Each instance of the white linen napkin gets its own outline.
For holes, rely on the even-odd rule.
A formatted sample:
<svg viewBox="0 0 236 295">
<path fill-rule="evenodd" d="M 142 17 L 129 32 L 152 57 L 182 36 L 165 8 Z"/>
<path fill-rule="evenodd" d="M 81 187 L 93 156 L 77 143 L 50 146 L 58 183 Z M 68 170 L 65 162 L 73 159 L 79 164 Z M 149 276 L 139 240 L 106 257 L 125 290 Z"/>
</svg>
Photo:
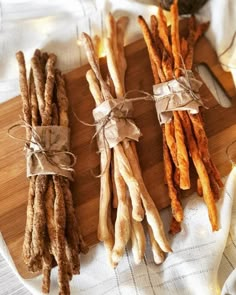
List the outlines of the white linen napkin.
<svg viewBox="0 0 236 295">
<path fill-rule="evenodd" d="M 129 246 L 124 257 L 116 270 L 111 270 L 106 261 L 106 254 L 102 244 L 92 247 L 86 256 L 81 255 L 81 275 L 74 277 L 71 283 L 71 294 L 117 294 L 122 295 L 131 294 L 166 294 L 197 295 L 236 294 L 235 290 L 236 274 L 233 270 L 236 265 L 236 233 L 235 229 L 236 217 L 236 174 L 233 170 L 226 182 L 225 190 L 218 204 L 221 228 L 218 232 L 212 234 L 205 205 L 202 199 L 194 195 L 184 201 L 184 217 L 183 231 L 170 240 L 174 252 L 168 256 L 164 264 L 157 266 L 153 263 L 150 247 L 147 248 L 145 259 L 141 265 L 135 266 Z M 113 0 L 109 1 L 101 0 L 73 0 L 50 2 L 43 0 L 34 1 L 26 0 L 1 0 L 0 5 L 0 97 L 0 103 L 19 93 L 17 65 L 15 59 L 15 53 L 19 50 L 24 50 L 28 67 L 30 57 L 36 47 L 55 52 L 59 58 L 59 67 L 64 71 L 68 71 L 87 62 L 83 49 L 77 45 L 78 37 L 82 31 L 103 36 L 105 34 L 104 17 L 108 11 L 114 12 L 115 16 L 128 15 L 131 19 L 126 40 L 127 44 L 142 37 L 136 19 L 140 13 L 147 19 L 149 15 L 156 12 L 156 1 Z M 211 19 L 211 24 L 207 36 L 211 41 L 219 55 L 228 47 L 235 29 L 236 10 L 233 0 L 210 0 L 206 6 L 199 12 L 198 17 L 206 20 Z M 25 287 L 33 294 L 41 294 L 41 276 L 31 280 L 25 280 L 20 277 L 15 268 L 3 239 L 0 238 L 0 252 Z M 235 66 L 235 42 L 230 50 L 221 57 L 221 62 L 228 65 L 228 69 Z M 56 279 L 57 268 L 52 271 L 51 294 L 58 294 Z M 167 227 L 171 211 L 167 209 L 162 211 L 162 217 Z M 2 288 L 2 274 L 0 270 L 0 286 L 1 294 L 8 294 L 6 289 Z M 232 219 L 230 217 L 233 204 Z"/>
</svg>

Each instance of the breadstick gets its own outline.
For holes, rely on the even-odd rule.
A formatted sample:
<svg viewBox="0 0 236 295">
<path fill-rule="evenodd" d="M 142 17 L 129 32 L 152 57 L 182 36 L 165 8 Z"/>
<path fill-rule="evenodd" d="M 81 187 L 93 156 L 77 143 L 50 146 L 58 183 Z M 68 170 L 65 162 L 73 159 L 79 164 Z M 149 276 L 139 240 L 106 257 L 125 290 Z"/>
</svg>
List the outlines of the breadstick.
<svg viewBox="0 0 236 295">
<path fill-rule="evenodd" d="M 178 112 L 173 112 L 174 120 L 175 135 L 177 152 L 177 160 L 179 167 L 180 178 L 179 183 L 179 187 L 184 190 L 185 190 L 189 189 L 191 184 L 190 185 L 189 165 L 189 161 L 188 154 L 185 143 L 185 138 L 181 122 L 179 117 Z"/>
<path fill-rule="evenodd" d="M 179 222 L 172 216 L 172 219 L 169 232 L 170 234 L 174 235 L 180 232 L 181 230 L 181 223 Z"/>
<path fill-rule="evenodd" d="M 57 260 L 58 266 L 58 282 L 59 286 L 60 294 L 69 294 L 69 278 L 67 272 L 67 267 L 65 251 L 65 237 L 64 237 L 66 222 L 64 196 L 63 198 L 63 193 L 60 182 L 60 176 L 54 175 L 53 176 L 53 180 L 55 192 L 54 213 L 54 219 L 55 225 L 57 254 L 58 262 Z"/>
<path fill-rule="evenodd" d="M 179 222 L 181 222 L 183 218 L 183 210 L 177 196 L 177 191 L 174 185 L 172 177 L 173 176 L 173 172 L 171 160 L 167 144 L 166 141 L 165 132 L 163 129 L 163 156 L 165 172 L 165 177 L 167 182 L 169 195 L 171 202 L 172 213 L 175 219 Z M 165 129 L 165 125 L 161 128 Z"/>
<path fill-rule="evenodd" d="M 181 46 L 180 44 L 181 50 L 181 55 L 183 59 L 184 61 L 188 52 L 188 44 L 187 40 L 183 37 L 181 39 Z"/>
<path fill-rule="evenodd" d="M 150 31 L 145 21 L 142 16 L 138 16 L 138 21 L 143 33 L 144 39 L 146 43 L 150 57 L 150 58 L 155 64 L 157 68 L 159 77 L 162 83 L 163 82 L 165 81 L 165 77 L 163 72 L 162 69 L 161 61 L 161 57 L 159 57 L 155 49 L 155 45 Z"/>
<path fill-rule="evenodd" d="M 50 290 L 50 278 L 52 266 L 53 256 L 50 254 L 49 249 L 49 243 L 48 238 L 46 235 L 46 240 L 45 244 L 44 253 L 42 258 L 43 262 L 42 269 L 43 280 L 42 285 L 42 292 L 45 294 L 49 294 Z"/>
<path fill-rule="evenodd" d="M 83 33 L 81 38 L 85 47 L 88 60 L 93 71 L 95 75 L 101 86 L 101 92 L 103 96 L 103 99 L 106 100 L 111 98 L 108 85 L 105 82 L 102 77 L 99 65 L 98 57 L 97 57 L 91 38 L 85 33 Z"/>
<path fill-rule="evenodd" d="M 38 175 L 36 179 L 35 186 L 35 190 L 34 211 L 33 227 L 32 238 L 32 242 L 34 259 L 32 260 L 36 259 L 36 260 L 43 255 L 44 244 L 45 226 L 46 228 L 45 210 L 44 197 L 46 193 L 48 184 L 48 179 L 47 175 Z"/>
<path fill-rule="evenodd" d="M 165 257 L 163 252 L 156 241 L 153 234 L 152 227 L 151 229 L 150 225 L 147 225 L 148 229 L 149 237 L 152 250 L 154 261 L 156 264 L 160 264 L 164 261 Z"/>
<path fill-rule="evenodd" d="M 29 125 L 31 125 L 31 119 L 30 102 L 28 90 L 27 79 L 26 72 L 25 61 L 23 53 L 20 51 L 16 53 L 16 57 L 18 62 L 19 72 L 20 94 L 21 93 L 22 106 L 23 118 L 25 122 Z M 30 140 L 31 136 L 31 130 L 28 128 L 26 128 L 26 139 L 29 140 Z"/>
<path fill-rule="evenodd" d="M 124 154 L 122 146 L 119 144 L 114 148 L 114 152 L 120 158 L 118 162 L 120 172 L 129 189 L 133 210 L 133 218 L 138 221 L 142 220 L 144 216 L 143 208 L 142 208 L 139 190 L 139 186 L 137 180 L 133 176 L 133 172 L 130 166 L 130 162 L 126 159 L 126 155 Z M 107 62 L 109 71 L 115 87 L 116 98 L 122 98 L 124 95 L 124 89 L 122 86 L 122 82 L 120 78 L 120 73 L 116 66 L 116 57 L 111 44 L 111 42 L 108 38 L 105 39 L 107 51 Z M 125 69 L 122 70 L 125 71 Z"/>
<path fill-rule="evenodd" d="M 138 162 L 135 158 L 135 154 L 131 151 L 133 150 L 125 147 L 125 151 L 135 175 L 136 179 L 138 179 L 141 191 L 141 196 L 143 205 L 146 215 L 147 220 L 149 224 L 152 228 L 155 239 L 158 243 L 163 251 L 165 252 L 169 252 L 172 250 L 171 249 L 165 235 L 162 222 L 157 209 L 150 195 L 149 194 L 143 181 L 142 174 Z"/>
<path fill-rule="evenodd" d="M 117 215 L 115 223 L 115 241 L 114 246 L 112 252 L 112 261 L 114 265 L 115 266 L 116 266 L 122 257 L 124 253 L 126 244 L 129 240 L 130 236 L 130 216 L 128 202 L 126 195 L 126 190 L 125 183 L 119 171 L 118 166 L 117 160 L 118 160 L 115 154 L 114 155 L 114 182 L 116 186 L 117 190 L 118 205 L 117 210 Z"/>
<path fill-rule="evenodd" d="M 123 140 L 123 147 L 126 155 L 128 159 L 135 178 L 137 179 L 141 190 L 141 194 L 142 202 L 144 206 L 147 216 L 148 219 L 151 223 L 153 227 L 157 226 L 159 228 L 157 229 L 153 229 L 155 230 L 156 238 L 157 238 L 161 241 L 162 245 L 165 250 L 170 249 L 164 233 L 162 231 L 162 224 L 157 210 L 144 184 L 141 172 L 137 155 L 135 147 L 135 143 L 131 145 L 126 139 L 124 142 Z M 119 79 L 113 79 L 116 92 L 116 94 L 119 94 L 119 89 L 122 88 L 119 84 Z M 111 61 L 110 63 L 108 58 L 108 67 L 110 72 L 111 67 L 115 65 Z M 118 71 L 114 68 L 112 72 Z M 133 201 L 131 197 L 132 204 L 133 206 Z M 123 94 L 125 90 L 123 88 Z M 116 72 L 116 73 L 118 77 L 118 73 Z"/>
<path fill-rule="evenodd" d="M 115 88 L 117 98 L 122 98 L 124 94 L 123 91 L 122 82 L 119 73 L 117 69 L 116 62 L 116 58 L 115 53 L 113 50 L 112 43 L 111 39 L 107 38 L 105 38 L 104 43 L 106 49 L 107 61 L 109 72 L 112 78 Z"/>
<path fill-rule="evenodd" d="M 41 116 L 41 119 L 43 119 L 44 109 L 45 106 L 44 97 L 45 86 L 43 74 L 41 67 L 41 65 L 38 57 L 36 56 L 34 56 L 31 60 L 31 66 L 33 71 L 35 86 L 37 97 L 38 104 L 40 116 Z"/>
<path fill-rule="evenodd" d="M 189 20 L 189 29 L 188 44 L 188 52 L 186 56 L 184 61 L 186 69 L 189 70 L 193 69 L 192 68 L 193 58 L 194 47 L 195 39 L 195 27 L 194 29 L 195 24 L 195 20 L 194 16 L 190 16 L 192 17 Z"/>
<path fill-rule="evenodd" d="M 68 245 L 69 258 L 68 256 L 72 271 L 73 274 L 79 274 L 80 272 L 79 250 L 78 245 L 79 247 L 79 239 L 77 230 L 78 226 L 75 214 L 75 212 L 73 204 L 73 200 L 68 179 L 63 178 L 63 182 L 62 187 L 65 201 L 66 217 L 66 238 Z"/>
<path fill-rule="evenodd" d="M 45 103 L 43 116 L 42 119 L 44 125 L 50 125 L 52 121 L 52 105 L 53 91 L 55 78 L 54 77 L 54 73 L 55 71 L 54 66 L 56 62 L 56 57 L 54 54 L 50 54 L 46 64 L 47 70 L 47 75 L 45 88 L 44 99 Z"/>
<path fill-rule="evenodd" d="M 48 184 L 47 190 L 45 198 L 46 220 L 47 226 L 48 237 L 50 241 L 50 250 L 51 252 L 54 256 L 56 260 L 57 261 L 58 261 L 57 257 L 56 238 L 55 222 L 54 217 L 54 208 L 55 194 L 53 182 L 52 178 L 50 177 Z"/>
<path fill-rule="evenodd" d="M 109 259 L 111 261 L 111 252 L 113 247 L 114 241 L 113 235 L 109 228 L 108 221 L 109 209 L 110 209 L 109 205 L 111 200 L 111 195 L 109 174 L 109 169 L 111 158 L 111 151 L 108 147 L 105 141 L 105 149 L 101 150 L 100 161 L 100 168 L 103 173 L 102 174 L 100 180 L 101 185 L 100 190 L 99 218 L 98 231 L 98 240 L 103 241 L 108 253 Z M 87 80 L 89 84 L 89 87 L 97 105 L 103 102 L 102 95 L 93 71 L 89 70 L 86 75 Z M 89 40 L 90 36 L 87 36 L 88 41 Z M 99 69 L 94 69 L 98 72 L 99 72 Z M 93 59 L 93 57 L 90 58 Z"/>
<path fill-rule="evenodd" d="M 112 207 L 115 209 L 117 209 L 118 205 L 118 201 L 117 190 L 115 181 L 115 177 L 114 174 L 116 173 L 115 170 L 116 169 L 118 169 L 118 165 L 117 167 L 115 167 L 114 158 L 114 152 L 113 155 L 111 162 L 111 174 L 112 190 Z"/>
<path fill-rule="evenodd" d="M 98 83 L 95 75 L 93 71 L 94 70 L 90 70 L 92 69 L 88 70 L 86 74 L 86 78 L 89 84 L 89 89 L 92 95 L 95 100 L 96 105 L 98 105 L 103 102 L 103 99 L 101 91 L 98 85 Z"/>
<path fill-rule="evenodd" d="M 159 23 L 158 30 L 160 38 L 165 48 L 168 53 L 169 56 L 172 60 L 172 50 L 171 45 L 169 41 L 168 34 L 167 21 L 162 8 L 159 5 L 158 10 L 158 21 Z"/>
<path fill-rule="evenodd" d="M 211 188 L 208 174 L 203 162 L 201 159 L 197 146 L 195 139 L 194 139 L 192 131 L 191 122 L 186 112 L 179 112 L 182 124 L 184 124 L 185 128 L 185 130 L 188 146 L 192 159 L 200 180 L 201 182 L 203 193 L 203 197 L 208 209 L 208 213 L 212 228 L 213 232 L 214 231 L 218 230 L 218 226 L 217 215 L 216 206 L 214 200 L 214 196 Z"/>
<path fill-rule="evenodd" d="M 178 169 L 177 152 L 177 150 L 175 136 L 175 129 L 174 122 L 172 119 L 171 121 L 165 124 L 165 128 L 164 129 L 166 142 L 170 152 L 172 159 L 173 162 Z"/>
<path fill-rule="evenodd" d="M 125 74 L 127 67 L 127 63 L 125 58 L 124 49 L 124 34 L 128 25 L 129 21 L 128 17 L 120 17 L 117 22 L 117 44 L 119 60 L 119 64 L 118 69 L 120 73 L 120 78 L 122 85 L 123 89 L 125 89 Z"/>
<path fill-rule="evenodd" d="M 151 30 L 153 38 L 155 43 L 156 48 L 156 50 L 158 45 L 157 42 L 157 33 L 158 35 L 157 27 L 158 25 L 156 17 L 153 14 L 151 17 Z M 151 65 L 153 75 L 155 84 L 161 83 L 160 82 L 160 80 L 158 72 L 156 65 L 152 59 L 151 58 L 150 54 L 149 53 L 149 57 Z"/>
<path fill-rule="evenodd" d="M 142 205 L 140 193 L 140 187 L 138 182 L 135 176 L 134 177 L 134 172 L 132 168 L 132 165 L 124 152 L 122 145 L 119 144 L 113 148 L 116 154 L 119 159 L 118 164 L 120 173 L 127 185 L 130 193 L 130 196 L 132 204 L 132 216 L 134 220 L 138 221 L 142 221 L 144 217 L 144 211 Z"/>
<path fill-rule="evenodd" d="M 145 237 L 144 230 L 141 222 L 138 222 L 133 219 L 131 215 L 131 211 L 132 207 L 130 200 L 128 200 L 128 205 L 130 213 L 131 227 L 131 233 L 132 251 L 135 263 L 138 264 L 140 264 L 144 256 L 146 246 L 146 242 Z"/>
<path fill-rule="evenodd" d="M 196 113 L 198 114 L 189 114 L 189 117 L 192 123 L 194 134 L 196 139 L 199 152 L 209 174 L 210 173 L 214 177 L 219 187 L 223 187 L 223 183 L 222 183 L 220 175 L 217 169 L 213 163 L 210 158 L 210 155 L 208 147 L 208 139 L 205 131 L 200 113 Z"/>
<path fill-rule="evenodd" d="M 164 48 L 163 51 L 162 57 L 162 61 L 163 73 L 164 71 L 166 81 L 169 81 L 173 79 L 172 64 L 171 58 L 168 55 L 167 51 Z"/>
<path fill-rule="evenodd" d="M 180 73 L 181 60 L 180 57 L 180 47 L 179 32 L 178 13 L 178 7 L 177 0 L 174 0 L 173 3 L 170 8 L 171 24 L 171 36 L 172 46 L 172 50 L 174 61 L 174 72 L 176 77 L 179 77 Z"/>
<path fill-rule="evenodd" d="M 199 178 L 197 178 L 197 191 L 198 195 L 202 197 L 203 195 L 202 187 L 201 182 Z"/>
<path fill-rule="evenodd" d="M 33 127 L 38 126 L 39 122 L 38 123 L 39 118 L 38 109 L 38 105 L 36 93 L 34 79 L 32 69 L 30 70 L 29 83 L 29 93 L 30 99 L 31 113 L 31 117 L 32 121 L 31 123 Z"/>
<path fill-rule="evenodd" d="M 26 224 L 24 237 L 23 250 L 23 255 L 24 261 L 28 266 L 32 255 L 32 238 L 33 224 L 34 210 L 34 206 L 35 186 L 35 177 L 31 177 L 29 185 L 28 200 L 27 205 L 27 209 Z"/>
</svg>

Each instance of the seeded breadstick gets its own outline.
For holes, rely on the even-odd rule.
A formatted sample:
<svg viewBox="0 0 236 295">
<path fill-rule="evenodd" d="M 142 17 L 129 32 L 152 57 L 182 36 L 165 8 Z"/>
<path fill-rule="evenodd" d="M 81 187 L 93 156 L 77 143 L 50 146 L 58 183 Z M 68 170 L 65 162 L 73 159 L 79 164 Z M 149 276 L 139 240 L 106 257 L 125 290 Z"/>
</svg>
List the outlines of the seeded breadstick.
<svg viewBox="0 0 236 295">
<path fill-rule="evenodd" d="M 27 214 L 25 231 L 23 247 L 23 255 L 24 261 L 28 266 L 30 261 L 32 253 L 32 238 L 33 224 L 34 210 L 34 206 L 35 186 L 35 177 L 31 177 L 29 187 L 28 197 L 27 210 Z"/>
<path fill-rule="evenodd" d="M 36 56 L 34 56 L 31 60 L 31 66 L 33 71 L 35 86 L 37 97 L 39 112 L 42 119 L 43 117 L 45 104 L 44 100 L 44 96 L 45 86 L 43 73 L 41 67 L 40 61 L 38 57 Z"/>
<path fill-rule="evenodd" d="M 54 217 L 54 208 L 55 194 L 53 182 L 52 177 L 50 177 L 48 184 L 47 192 L 46 194 L 45 201 L 46 217 L 47 229 L 48 235 L 50 242 L 50 250 L 51 252 L 54 256 L 56 260 L 57 261 L 58 261 L 57 257 L 56 238 L 55 222 Z"/>
<path fill-rule="evenodd" d="M 69 278 L 67 272 L 66 258 L 65 251 L 65 240 L 64 235 L 66 223 L 65 208 L 63 193 L 60 182 L 60 176 L 54 175 L 53 178 L 54 187 L 55 191 L 54 214 L 54 219 L 56 231 L 56 240 L 58 264 L 58 281 L 60 292 L 60 294 L 69 294 Z"/>
<path fill-rule="evenodd" d="M 33 253 L 34 256 L 36 260 L 43 255 L 44 243 L 45 229 L 46 225 L 45 212 L 44 197 L 47 191 L 48 179 L 47 175 L 38 175 L 36 179 L 35 186 L 35 191 L 34 210 L 33 231 L 32 237 Z"/>
<path fill-rule="evenodd" d="M 52 121 L 52 105 L 53 91 L 55 78 L 54 75 L 54 70 L 55 72 L 54 66 L 56 61 L 56 57 L 54 54 L 50 54 L 46 64 L 47 70 L 46 84 L 45 87 L 44 102 L 45 106 L 44 107 L 44 111 L 42 119 L 44 125 L 50 125 Z"/>
<path fill-rule="evenodd" d="M 24 56 L 22 52 L 20 51 L 16 53 L 16 57 L 18 62 L 19 70 L 19 75 L 20 89 L 22 102 L 22 106 L 23 118 L 25 122 L 29 125 L 31 125 L 31 119 L 30 102 L 28 90 L 27 80 L 25 64 Z M 30 140 L 31 136 L 31 131 L 27 126 L 26 129 L 26 139 L 29 140 Z"/>
<path fill-rule="evenodd" d="M 42 267 L 43 280 L 42 285 L 42 292 L 46 294 L 48 294 L 50 291 L 50 278 L 52 266 L 53 257 L 50 253 L 49 248 L 49 243 L 48 236 L 46 236 L 46 240 L 44 250 L 43 259 L 42 257 L 43 262 Z"/>
<path fill-rule="evenodd" d="M 80 270 L 79 251 L 79 247 L 78 226 L 74 209 L 72 196 L 71 192 L 69 188 L 69 180 L 64 178 L 62 183 L 62 187 L 64 195 L 65 200 L 66 218 L 66 234 L 70 257 L 68 257 L 71 265 L 73 275 L 74 274 L 79 274 Z"/>
<path fill-rule="evenodd" d="M 32 122 L 31 123 L 33 127 L 38 126 L 39 124 L 39 118 L 38 105 L 36 93 L 34 79 L 32 69 L 30 70 L 29 85 L 29 93 L 30 97 L 31 113 Z"/>
</svg>

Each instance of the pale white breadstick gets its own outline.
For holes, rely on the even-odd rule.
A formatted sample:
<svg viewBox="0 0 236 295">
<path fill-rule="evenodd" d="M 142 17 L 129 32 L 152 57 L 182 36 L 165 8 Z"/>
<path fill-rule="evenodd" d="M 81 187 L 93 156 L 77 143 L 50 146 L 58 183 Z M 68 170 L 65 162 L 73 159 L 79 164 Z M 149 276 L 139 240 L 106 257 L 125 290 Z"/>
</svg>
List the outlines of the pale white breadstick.
<svg viewBox="0 0 236 295">
<path fill-rule="evenodd" d="M 113 247 L 114 241 L 112 230 L 110 208 L 111 197 L 110 180 L 110 175 L 109 170 L 111 159 L 111 151 L 105 141 L 105 148 L 101 151 L 100 158 L 100 167 L 102 174 L 100 180 L 100 196 L 99 213 L 98 236 L 99 241 L 103 241 L 108 253 L 109 260 L 111 260 L 111 252 Z M 96 79 L 95 75 L 92 70 L 89 70 L 86 75 L 86 78 L 89 84 L 89 87 L 97 105 L 103 102 L 102 95 Z"/>
<path fill-rule="evenodd" d="M 123 89 L 125 89 L 125 73 L 127 68 L 127 64 L 125 56 L 124 47 L 124 35 L 129 21 L 128 17 L 122 16 L 124 17 L 120 17 L 117 22 L 117 45 L 119 60 L 118 65 L 119 63 L 118 69 L 120 73 L 120 78 L 122 85 Z"/>
<path fill-rule="evenodd" d="M 152 199 L 147 190 L 143 180 L 141 170 L 139 164 L 133 151 L 135 147 L 133 143 L 133 148 L 130 148 L 130 144 L 129 146 L 125 141 L 124 145 L 124 149 L 135 176 L 139 183 L 141 192 L 141 197 L 144 208 L 146 215 L 147 220 L 149 224 L 152 228 L 155 239 L 160 246 L 163 251 L 166 252 L 170 252 L 171 250 L 169 243 L 165 235 L 163 224 L 160 217 L 159 213 Z"/>
<path fill-rule="evenodd" d="M 165 257 L 164 253 L 163 252 L 158 244 L 155 239 L 153 233 L 151 226 L 148 224 L 147 223 L 148 230 L 150 241 L 150 242 L 152 249 L 154 262 L 157 264 L 161 264 L 164 261 Z"/>
<path fill-rule="evenodd" d="M 89 84 L 89 88 L 92 95 L 95 101 L 96 105 L 97 105 L 101 104 L 104 100 L 103 99 L 102 94 L 100 89 L 95 75 L 93 71 L 94 70 L 90 70 L 92 69 L 88 70 L 86 74 L 86 78 Z"/>
<path fill-rule="evenodd" d="M 140 264 L 144 256 L 146 246 L 146 242 L 145 235 L 142 223 L 134 220 L 131 215 L 132 205 L 130 201 L 130 199 L 128 202 L 130 214 L 131 224 L 131 233 L 132 251 L 135 263 L 138 264 Z"/>
<path fill-rule="evenodd" d="M 126 157 L 121 144 L 118 144 L 114 149 L 114 151 L 120 159 L 119 161 L 119 168 L 120 172 L 126 183 L 129 189 L 131 199 L 132 203 L 132 215 L 135 220 L 140 221 L 143 219 L 144 214 L 143 209 L 141 204 L 139 184 L 133 175 L 133 171 L 130 167 L 130 164 Z M 108 68 L 115 87 L 116 98 L 120 98 L 124 96 L 124 90 L 121 81 L 120 77 L 120 73 L 117 68 L 116 64 L 116 60 L 118 60 L 113 49 L 112 45 L 112 41 L 107 37 L 105 40 L 106 47 L 107 61 Z"/>
<path fill-rule="evenodd" d="M 128 160 L 127 163 L 130 164 L 134 177 L 138 182 L 141 193 L 142 202 L 147 216 L 147 220 L 153 230 L 154 236 L 156 240 L 159 244 L 163 251 L 167 252 L 171 251 L 171 249 L 165 235 L 162 222 L 159 215 L 158 211 L 152 199 L 147 190 L 143 180 L 137 156 L 133 151 L 135 149 L 135 145 L 132 150 L 131 144 L 125 139 L 122 144 L 123 148 Z M 123 75 L 125 71 L 125 67 L 119 71 L 116 66 L 116 59 L 118 62 L 118 56 L 115 56 L 115 51 L 113 50 L 111 41 L 108 38 L 106 42 L 107 44 L 107 60 L 108 68 L 112 78 L 115 87 L 116 97 L 124 97 L 125 90 L 121 82 L 121 70 L 123 70 Z M 135 209 L 133 199 L 131 198 L 132 202 L 133 210 Z"/>
<path fill-rule="evenodd" d="M 112 252 L 112 261 L 114 265 L 115 266 L 116 266 L 122 257 L 124 253 L 125 249 L 125 247 L 130 238 L 130 216 L 128 202 L 126 195 L 126 186 L 124 181 L 119 171 L 118 166 L 118 160 L 115 154 L 114 155 L 114 181 L 116 186 L 117 192 L 118 204 L 117 211 L 117 215 L 115 223 L 115 241 L 114 246 Z"/>
<path fill-rule="evenodd" d="M 136 178 L 134 176 L 129 161 L 126 156 L 124 152 L 123 148 L 121 144 L 118 144 L 118 145 L 114 147 L 114 152 L 115 152 L 118 159 L 118 165 L 120 173 L 122 176 L 128 187 L 132 204 L 132 217 L 137 221 L 142 221 L 144 217 L 144 213 L 143 208 L 141 202 L 139 185 Z"/>
<path fill-rule="evenodd" d="M 112 40 L 109 38 L 105 38 L 104 43 L 106 49 L 107 63 L 109 71 L 115 87 L 116 97 L 118 98 L 122 98 L 124 94 L 122 83 L 118 69 L 116 65 L 116 58 L 115 53 L 112 46 Z"/>
<path fill-rule="evenodd" d="M 112 14 L 110 13 L 109 12 L 107 19 L 107 35 L 110 40 L 111 40 L 112 44 L 111 46 L 112 46 L 115 57 L 116 56 L 118 55 L 118 50 L 117 43 L 118 45 L 117 36 L 117 24 Z M 116 64 L 116 67 L 118 67 L 118 64 Z M 106 49 L 106 46 L 105 47 Z"/>
</svg>

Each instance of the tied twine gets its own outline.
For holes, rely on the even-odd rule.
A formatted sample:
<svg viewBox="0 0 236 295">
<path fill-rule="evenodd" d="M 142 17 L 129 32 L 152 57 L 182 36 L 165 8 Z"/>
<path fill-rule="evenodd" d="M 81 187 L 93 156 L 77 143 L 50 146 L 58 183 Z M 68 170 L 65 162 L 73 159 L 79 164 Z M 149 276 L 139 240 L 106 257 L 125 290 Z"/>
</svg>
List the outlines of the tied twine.
<svg viewBox="0 0 236 295">
<path fill-rule="evenodd" d="M 198 113 L 200 106 L 207 108 L 202 101 L 199 94 L 199 89 L 203 83 L 201 81 L 195 78 L 193 73 L 191 70 L 187 70 L 182 60 L 183 68 L 179 68 L 183 74 L 183 75 L 177 78 L 174 74 L 172 80 L 159 84 L 153 86 L 154 97 L 155 97 L 156 108 L 160 125 L 167 123 L 172 119 L 172 111 L 185 110 L 189 111 L 192 113 Z"/>
<path fill-rule="evenodd" d="M 94 177 L 98 178 L 102 177 L 108 168 L 109 158 L 108 149 L 111 149 L 124 140 L 133 140 L 138 141 L 140 136 L 142 135 L 139 128 L 137 127 L 132 118 L 132 102 L 139 101 L 154 101 L 154 97 L 147 92 L 138 90 L 133 90 L 126 92 L 123 98 L 117 99 L 113 98 L 106 100 L 95 108 L 93 111 L 94 123 L 89 123 L 85 122 L 79 118 L 73 110 L 72 111 L 77 121 L 86 126 L 93 127 L 97 128 L 91 139 L 89 145 L 90 153 L 92 150 L 92 145 L 96 137 L 98 148 L 98 153 L 105 151 L 107 161 L 104 169 L 98 175 L 94 173 L 93 169 L 89 170 Z M 133 98 L 127 98 L 129 94 L 134 92 L 143 94 L 146 96 L 142 96 Z"/>
<path fill-rule="evenodd" d="M 23 120 L 22 121 L 23 123 L 16 124 L 12 126 L 8 129 L 8 136 L 16 140 L 23 141 L 24 143 L 24 150 L 26 150 L 27 172 L 27 177 L 35 175 L 61 175 L 70 179 L 73 180 L 74 169 L 73 168 L 76 163 L 76 156 L 71 152 L 65 149 L 69 146 L 69 128 L 62 126 L 39 126 L 33 127 L 29 124 Z M 20 128 L 18 127 L 29 129 L 31 133 L 31 139 L 29 140 L 13 135 L 12 132 L 15 129 Z M 57 150 L 50 149 L 50 146 L 57 145 L 57 142 L 59 142 Z M 64 139 L 63 144 L 60 140 L 61 134 L 64 134 Z M 43 136 L 46 134 L 48 136 Z"/>
</svg>

